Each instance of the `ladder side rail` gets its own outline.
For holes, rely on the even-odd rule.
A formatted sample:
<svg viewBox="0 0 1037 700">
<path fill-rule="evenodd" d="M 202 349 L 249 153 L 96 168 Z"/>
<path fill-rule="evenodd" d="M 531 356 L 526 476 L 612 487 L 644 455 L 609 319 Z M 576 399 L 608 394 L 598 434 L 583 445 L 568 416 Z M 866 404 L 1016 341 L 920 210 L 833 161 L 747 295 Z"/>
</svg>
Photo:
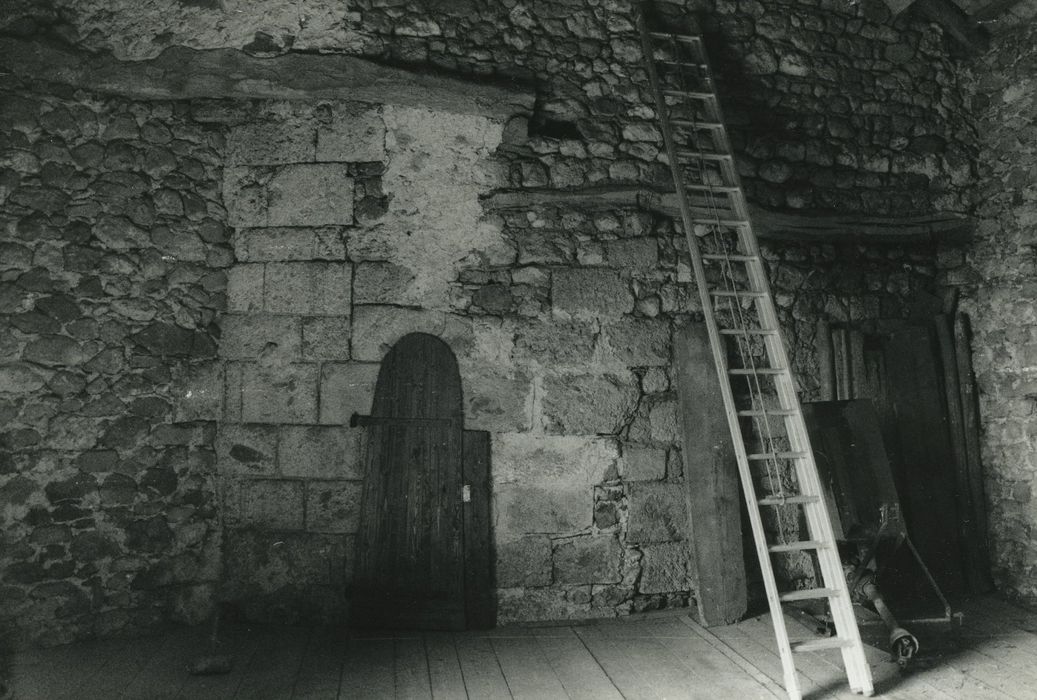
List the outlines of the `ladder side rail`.
<svg viewBox="0 0 1037 700">
<path fill-rule="evenodd" d="M 693 217 L 679 170 L 675 145 L 667 114 L 668 107 L 662 94 L 654 64 L 654 53 L 643 12 L 637 17 L 645 62 L 656 106 L 660 128 L 669 160 L 697 285 L 704 312 L 704 316 L 725 409 L 726 416 L 735 452 L 755 545 L 762 570 L 765 588 L 785 677 L 786 690 L 792 698 L 800 698 L 800 692 L 791 649 L 764 529 L 731 387 L 726 371 L 727 363 L 722 351 L 723 346 L 712 311 L 712 300 L 709 294 L 706 276 L 692 221 Z"/>
<path fill-rule="evenodd" d="M 781 408 L 795 410 L 795 415 L 786 417 L 786 432 L 790 440 L 790 451 L 805 453 L 805 457 L 794 460 L 801 494 L 821 496 L 822 488 L 809 438 L 802 415 L 802 408 L 792 379 L 791 368 L 757 238 L 753 229 L 740 178 L 732 159 L 730 169 L 724 168 L 731 184 L 738 187 L 738 193 L 730 197 L 734 210 L 747 224 L 738 233 L 745 253 L 756 258 L 746 264 L 751 288 L 764 292 L 764 296 L 755 300 L 761 326 L 774 329 L 776 334 L 764 337 L 764 342 L 772 367 L 785 368 L 784 375 L 775 377 Z M 836 549 L 830 513 L 824 498 L 819 497 L 816 502 L 805 504 L 804 511 L 811 538 L 832 544 L 817 551 L 824 579 L 822 585 L 839 591 L 838 598 L 830 599 L 830 606 L 839 636 L 851 642 L 851 646 L 842 649 L 842 655 L 852 690 L 868 695 L 872 694 L 872 683 L 841 562 Z M 714 115 L 719 126 L 713 135 L 717 152 L 733 153 L 719 99 L 714 99 Z M 712 70 L 708 56 L 701 42 L 696 42 L 700 50 L 697 58 L 705 68 L 705 75 L 712 81 Z M 755 494 L 749 510 L 759 516 Z M 730 394 L 729 378 L 722 376 L 720 381 Z M 646 58 L 653 74 L 652 55 L 648 54 Z M 667 151 L 672 163 L 677 163 L 669 146 Z M 738 447 L 744 448 L 739 426 Z M 666 140 L 666 119 L 660 119 Z M 680 183 L 675 183 L 680 191 Z"/>
</svg>

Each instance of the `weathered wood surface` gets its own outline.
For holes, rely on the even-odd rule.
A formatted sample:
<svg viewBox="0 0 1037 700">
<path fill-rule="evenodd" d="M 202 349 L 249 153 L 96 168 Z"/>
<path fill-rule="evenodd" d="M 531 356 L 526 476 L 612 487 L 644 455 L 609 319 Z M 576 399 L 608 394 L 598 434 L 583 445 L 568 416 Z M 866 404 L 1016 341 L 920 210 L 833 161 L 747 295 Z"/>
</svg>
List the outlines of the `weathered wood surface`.
<svg viewBox="0 0 1037 700">
<path fill-rule="evenodd" d="M 954 212 L 935 212 L 931 214 L 908 217 L 886 217 L 809 212 L 775 211 L 749 204 L 750 215 L 757 237 L 767 240 L 806 241 L 861 240 L 883 242 L 917 243 L 935 241 L 946 243 L 965 243 L 971 240 L 975 226 L 973 218 Z M 499 191 L 483 198 L 484 207 L 491 210 L 519 209 L 537 205 L 555 206 L 569 204 L 587 208 L 639 207 L 676 218 L 680 215 L 676 194 L 671 192 L 655 192 L 643 187 L 620 186 L 616 187 L 589 187 L 570 190 L 534 189 Z M 692 208 L 694 215 L 711 216 L 711 210 Z"/>
<path fill-rule="evenodd" d="M 357 548 L 357 566 L 354 583 L 353 620 L 363 625 L 450 629 L 464 629 L 464 568 L 462 500 L 462 431 L 463 411 L 460 376 L 455 357 L 442 339 L 416 332 L 400 339 L 384 358 L 375 389 L 372 416 L 379 420 L 370 425 Z"/>
<path fill-rule="evenodd" d="M 119 697 L 176 697 L 183 700 L 205 697 L 243 700 L 261 697 L 304 699 L 371 698 L 501 699 L 551 697 L 596 700 L 679 698 L 761 700 L 784 697 L 781 670 L 768 615 L 737 624 L 705 629 L 683 615 L 655 616 L 567 627 L 498 629 L 490 633 L 477 632 L 346 635 L 336 630 L 226 625 L 224 648 L 236 661 L 232 674 L 222 677 L 192 677 L 184 670 L 206 636 L 203 628 L 179 628 L 137 640 L 97 641 L 15 654 L 11 667 L 17 700 L 106 700 Z M 1033 698 L 1037 680 L 1032 661 L 1037 655 L 1037 614 L 987 596 L 964 603 L 965 625 L 935 629 L 922 640 L 922 654 L 909 674 L 901 674 L 884 648 L 865 647 L 878 695 L 895 700 L 997 700 Z M 849 694 L 838 652 L 797 653 L 797 665 L 812 700 L 860 697 Z M 785 616 L 790 635 L 808 639 L 814 634 L 797 619 Z"/>
<path fill-rule="evenodd" d="M 702 620 L 706 625 L 725 624 L 738 620 L 745 612 L 747 603 L 746 573 L 742 556 L 742 535 L 738 470 L 706 328 L 699 324 L 679 329 L 675 335 L 674 349 L 677 391 L 681 417 L 682 452 L 696 574 L 698 608 Z"/>
<path fill-rule="evenodd" d="M 490 474 L 491 445 L 489 432 L 465 430 L 463 434 L 463 482 L 470 490 L 470 501 L 463 504 L 464 530 L 464 571 L 466 624 L 469 629 L 491 629 L 496 623 L 496 587 L 493 575 L 493 545 L 490 524 L 491 493 Z"/>
<path fill-rule="evenodd" d="M 524 88 L 469 81 L 389 66 L 350 56 L 291 53 L 273 58 L 257 58 L 233 49 L 201 50 L 172 46 L 152 60 L 122 61 L 107 55 L 96 55 L 44 43 L 13 38 L 0 38 L 0 65 L 15 75 L 66 84 L 97 92 L 146 99 L 234 98 L 241 99 L 337 99 L 380 104 L 396 104 L 453 113 L 479 114 L 503 121 L 514 115 L 531 113 L 535 94 Z"/>
</svg>

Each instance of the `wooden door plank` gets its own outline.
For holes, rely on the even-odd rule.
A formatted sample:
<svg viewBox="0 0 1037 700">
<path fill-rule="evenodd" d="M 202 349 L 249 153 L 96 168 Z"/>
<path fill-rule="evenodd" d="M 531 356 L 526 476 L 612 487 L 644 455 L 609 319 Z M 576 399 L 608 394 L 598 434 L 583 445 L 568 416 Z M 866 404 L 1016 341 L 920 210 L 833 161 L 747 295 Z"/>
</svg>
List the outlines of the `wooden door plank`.
<svg viewBox="0 0 1037 700">
<path fill-rule="evenodd" d="M 491 644 L 512 696 L 517 700 L 539 700 L 562 699 L 567 697 L 564 688 L 540 649 L 536 637 L 526 638 L 493 638 Z"/>
<path fill-rule="evenodd" d="M 484 636 L 469 635 L 455 635 L 455 645 L 465 685 L 469 698 L 485 698 L 489 700 L 504 700 L 512 697 L 511 693 L 489 639 Z"/>
<path fill-rule="evenodd" d="M 713 697 L 770 700 L 776 697 L 768 685 L 762 684 L 688 628 L 676 620 L 657 620 L 652 626 L 652 634 L 676 659 L 694 673 L 697 679 L 697 685 Z"/>
<path fill-rule="evenodd" d="M 419 700 L 432 698 L 429 667 L 423 638 L 419 636 L 400 636 L 396 638 L 394 643 L 395 661 L 395 684 L 397 697 Z"/>
<path fill-rule="evenodd" d="M 468 697 L 452 633 L 430 632 L 424 635 L 431 690 L 434 700 L 461 700 Z"/>
<path fill-rule="evenodd" d="M 674 343 L 675 379 L 680 406 L 682 451 L 688 508 L 694 533 L 693 552 L 698 584 L 696 598 L 701 619 L 707 624 L 725 624 L 737 620 L 744 614 L 747 604 L 746 573 L 742 556 L 731 556 L 731 552 L 741 552 L 743 546 L 738 471 L 719 383 L 715 372 L 703 370 L 714 365 L 708 334 L 702 324 L 695 324 L 677 330 Z"/>
<path fill-rule="evenodd" d="M 342 669 L 348 649 L 349 640 L 343 631 L 325 628 L 314 632 L 312 641 L 305 652 L 293 690 L 292 696 L 293 700 L 336 700 L 341 682 Z"/>
<path fill-rule="evenodd" d="M 623 700 L 621 694 L 576 634 L 567 628 L 568 635 L 562 636 L 555 634 L 535 637 L 544 657 L 546 657 L 568 696 L 574 700 Z"/>
<path fill-rule="evenodd" d="M 467 629 L 488 629 L 494 626 L 496 618 L 490 511 L 491 496 L 490 477 L 490 436 L 489 432 L 465 430 L 463 434 L 463 481 L 470 490 L 470 501 L 464 504 L 464 576 L 466 624 Z"/>
<path fill-rule="evenodd" d="M 373 700 L 390 700 L 396 698 L 395 685 L 394 639 L 382 638 L 349 639 L 347 650 L 343 663 L 339 693 L 340 698 L 363 698 Z"/>
<path fill-rule="evenodd" d="M 249 700 L 280 700 L 291 696 L 306 650 L 311 638 L 307 630 L 299 628 L 278 628 L 264 630 L 261 641 L 251 661 L 237 690 L 236 697 Z"/>
<path fill-rule="evenodd" d="M 231 671 L 227 674 L 217 675 L 193 676 L 189 678 L 182 688 L 179 697 L 185 700 L 221 700 L 234 697 L 253 661 L 253 657 L 263 638 L 272 633 L 262 633 L 244 626 L 233 626 L 223 625 L 216 653 L 229 655 L 232 661 Z M 204 653 L 204 647 L 199 649 L 199 653 Z"/>
</svg>

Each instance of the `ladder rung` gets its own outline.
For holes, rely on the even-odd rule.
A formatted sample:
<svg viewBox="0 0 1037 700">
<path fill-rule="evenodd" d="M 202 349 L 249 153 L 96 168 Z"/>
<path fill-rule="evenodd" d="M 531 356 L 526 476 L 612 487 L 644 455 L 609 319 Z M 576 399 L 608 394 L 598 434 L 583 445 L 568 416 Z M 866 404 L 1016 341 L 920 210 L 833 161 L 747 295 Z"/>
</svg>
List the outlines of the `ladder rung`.
<svg viewBox="0 0 1037 700">
<path fill-rule="evenodd" d="M 717 161 L 729 161 L 733 159 L 732 155 L 725 153 L 705 151 L 696 151 L 684 149 L 678 149 L 677 154 L 679 158 L 694 159 Z"/>
<path fill-rule="evenodd" d="M 688 128 L 707 129 L 715 130 L 724 128 L 723 124 L 719 122 L 701 121 L 695 121 L 684 119 L 672 118 L 669 120 L 671 125 L 675 126 Z"/>
<path fill-rule="evenodd" d="M 775 553 L 823 549 L 827 545 L 820 541 L 809 540 L 807 541 L 801 541 L 768 546 L 769 551 Z"/>
<path fill-rule="evenodd" d="M 809 453 L 802 451 L 775 451 L 777 452 L 754 453 L 746 455 L 750 461 L 763 461 L 771 459 L 798 459 L 807 457 Z M 805 496 L 801 498 L 812 498 L 816 500 L 815 496 Z M 793 497 L 786 497 L 786 501 L 790 498 L 800 498 L 795 496 Z"/>
<path fill-rule="evenodd" d="M 715 290 L 709 292 L 710 295 L 716 297 L 761 298 L 766 296 L 765 292 L 753 290 Z"/>
<path fill-rule="evenodd" d="M 772 376 L 777 376 L 785 374 L 787 370 L 783 368 L 759 368 L 755 369 L 735 368 L 730 368 L 726 371 L 731 375 L 736 376 L 751 376 L 755 375 Z"/>
<path fill-rule="evenodd" d="M 719 329 L 719 333 L 722 335 L 735 336 L 753 335 L 760 336 L 774 336 L 779 332 L 774 329 Z"/>
<path fill-rule="evenodd" d="M 654 38 L 659 39 L 673 40 L 691 44 L 701 45 L 701 37 L 697 35 L 689 35 L 652 31 L 648 31 L 649 35 Z"/>
<path fill-rule="evenodd" d="M 698 62 L 677 61 L 665 59 L 653 59 L 656 64 L 687 67 L 694 68 L 705 71 L 709 70 L 706 64 Z"/>
<path fill-rule="evenodd" d="M 837 637 L 790 641 L 790 647 L 793 652 L 806 652 L 833 649 L 839 649 L 852 647 L 854 643 L 849 640 Z"/>
<path fill-rule="evenodd" d="M 718 261 L 743 262 L 754 262 L 759 260 L 759 256 L 752 255 L 732 254 L 728 255 L 724 254 L 704 254 L 701 255 L 703 260 Z"/>
<path fill-rule="evenodd" d="M 774 497 L 766 497 L 758 500 L 758 504 L 762 506 L 778 506 L 800 504 L 808 504 L 820 502 L 818 496 L 804 495 L 794 495 L 796 496 Z"/>
<path fill-rule="evenodd" d="M 660 92 L 666 96 L 688 98 L 696 100 L 711 100 L 716 101 L 716 96 L 714 92 L 687 91 L 668 89 L 661 89 Z"/>
<path fill-rule="evenodd" d="M 741 188 L 737 186 L 723 185 L 691 184 L 685 184 L 684 187 L 687 190 L 717 194 L 736 194 L 740 192 Z"/>
<path fill-rule="evenodd" d="M 819 588 L 815 589 L 806 589 L 788 592 L 779 594 L 779 599 L 783 602 L 791 602 L 795 601 L 836 597 L 840 594 L 839 590 L 827 588 Z"/>
<path fill-rule="evenodd" d="M 737 415 L 741 417 L 761 417 L 770 415 L 771 416 L 791 416 L 796 415 L 797 412 L 793 409 L 780 409 L 754 410 L 741 410 L 737 411 Z"/>
<path fill-rule="evenodd" d="M 725 219 L 703 218 L 692 218 L 691 220 L 692 224 L 707 225 L 718 225 L 726 227 L 731 227 L 748 226 L 750 222 L 743 219 Z"/>
</svg>

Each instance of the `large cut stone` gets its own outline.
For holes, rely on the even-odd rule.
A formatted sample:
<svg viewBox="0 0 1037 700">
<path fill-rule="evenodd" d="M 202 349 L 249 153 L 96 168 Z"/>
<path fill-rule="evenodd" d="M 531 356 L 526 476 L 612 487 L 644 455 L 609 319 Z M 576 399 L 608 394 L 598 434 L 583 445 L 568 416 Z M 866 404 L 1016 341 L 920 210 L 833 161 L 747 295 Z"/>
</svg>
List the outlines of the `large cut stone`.
<svg viewBox="0 0 1037 700">
<path fill-rule="evenodd" d="M 625 318 L 603 326 L 604 350 L 605 361 L 628 367 L 659 366 L 669 365 L 670 359 L 671 340 L 669 322 L 664 320 Z"/>
<path fill-rule="evenodd" d="M 222 332 L 219 347 L 220 355 L 225 358 L 234 359 L 257 359 L 261 357 L 268 360 L 282 362 L 290 362 L 299 358 L 301 339 L 301 323 L 298 317 L 251 313 L 225 315 L 221 321 Z"/>
<path fill-rule="evenodd" d="M 234 237 L 234 247 L 238 262 L 266 262 L 320 260 L 346 260 L 346 251 L 344 237 L 344 229 L 338 227 L 290 228 L 249 228 L 238 231 Z"/>
<path fill-rule="evenodd" d="M 347 263 L 311 262 L 285 262 L 266 264 L 263 303 L 265 310 L 272 313 L 311 315 L 349 316 L 351 312 L 352 267 Z"/>
<path fill-rule="evenodd" d="M 516 333 L 513 356 L 518 361 L 534 361 L 554 369 L 564 366 L 573 366 L 584 367 L 593 360 L 595 349 L 595 339 L 598 334 L 597 325 L 593 322 L 579 322 L 565 323 L 558 321 L 547 321 L 538 319 L 519 326 Z"/>
<path fill-rule="evenodd" d="M 227 133 L 226 162 L 232 165 L 268 165 L 309 162 L 314 160 L 315 127 L 307 121 L 301 120 L 251 123 L 235 126 Z"/>
<path fill-rule="evenodd" d="M 359 521 L 362 481 L 309 481 L 306 487 L 306 527 L 307 531 L 334 533 L 356 533 Z"/>
<path fill-rule="evenodd" d="M 241 418 L 244 422 L 267 423 L 310 424 L 317 422 L 317 399 L 318 365 L 290 364 L 269 367 L 256 364 L 242 364 L 241 369 Z"/>
<path fill-rule="evenodd" d="M 631 446 L 623 446 L 622 475 L 626 481 L 655 481 L 664 479 L 666 475 L 667 454 L 665 449 L 650 448 Z"/>
<path fill-rule="evenodd" d="M 411 290 L 416 278 L 415 272 L 407 267 L 388 262 L 362 262 L 357 265 L 354 289 L 356 304 L 382 304 L 417 305 L 422 303 L 421 290 Z"/>
<path fill-rule="evenodd" d="M 691 590 L 694 586 L 691 570 L 692 556 L 689 543 L 684 542 L 657 544 L 643 546 L 642 572 L 638 588 L 641 593 L 646 594 L 665 593 Z"/>
<path fill-rule="evenodd" d="M 529 430 L 531 426 L 532 398 L 533 387 L 530 375 L 522 369 L 502 366 L 467 365 L 462 368 L 463 391 L 466 428 L 494 432 L 520 432 Z"/>
<path fill-rule="evenodd" d="M 277 446 L 277 428 L 273 426 L 224 423 L 219 427 L 216 440 L 217 464 L 221 476 L 273 476 L 277 474 L 276 464 Z"/>
<path fill-rule="evenodd" d="M 333 105 L 328 123 L 320 125 L 317 134 L 316 161 L 361 162 L 383 161 L 386 157 L 385 145 L 386 131 L 380 108 L 373 108 L 359 104 L 340 104 Z"/>
<path fill-rule="evenodd" d="M 345 164 L 308 163 L 269 167 L 254 167 L 232 166 L 224 169 L 224 193 L 229 223 L 234 226 L 257 227 L 324 226 L 329 225 L 348 226 L 353 224 L 354 182 Z"/>
<path fill-rule="evenodd" d="M 582 536 L 559 544 L 554 548 L 553 566 L 555 583 L 567 584 L 606 583 L 618 583 L 622 578 L 620 567 L 623 550 L 614 536 Z"/>
<path fill-rule="evenodd" d="M 543 410 L 548 432 L 575 435 L 615 434 L 630 420 L 638 401 L 639 390 L 636 376 L 628 372 L 623 375 L 614 374 L 602 375 L 569 375 L 551 376 L 545 383 L 545 393 L 543 399 Z"/>
<path fill-rule="evenodd" d="M 689 521 L 683 484 L 662 482 L 631 482 L 627 484 L 628 506 L 627 542 L 631 544 L 672 542 L 682 540 L 689 536 Z"/>
<path fill-rule="evenodd" d="M 552 278 L 552 299 L 555 311 L 567 316 L 617 317 L 634 310 L 634 298 L 628 283 L 614 270 L 586 268 L 564 268 L 554 271 Z"/>
<path fill-rule="evenodd" d="M 498 541 L 496 545 L 497 562 L 496 571 L 496 585 L 500 588 L 550 585 L 552 580 L 551 556 L 552 552 L 551 539 L 546 536 L 528 536 L 514 539 Z"/>
<path fill-rule="evenodd" d="M 349 317 L 331 316 L 324 316 L 302 319 L 302 350 L 303 358 L 307 360 L 348 360 L 350 355 L 351 321 Z"/>
<path fill-rule="evenodd" d="M 243 519 L 245 523 L 260 528 L 278 530 L 301 530 L 303 526 L 303 495 L 304 483 L 300 481 L 276 480 L 265 479 L 245 482 Z"/>
<path fill-rule="evenodd" d="M 363 429 L 340 426 L 287 426 L 282 428 L 278 451 L 278 459 L 281 475 L 317 479 L 358 479 L 362 473 L 362 440 L 364 433 Z"/>
<path fill-rule="evenodd" d="M 224 377 L 222 363 L 211 361 L 202 363 L 193 363 L 179 368 L 174 374 L 174 380 L 171 388 L 174 398 L 174 421 L 181 422 L 203 420 L 218 420 L 221 416 L 224 393 Z"/>
<path fill-rule="evenodd" d="M 265 266 L 260 264 L 242 264 L 231 267 L 227 272 L 227 285 L 228 311 L 235 312 L 246 312 L 261 311 L 263 307 L 263 291 L 265 271 Z"/>
<path fill-rule="evenodd" d="M 349 538 L 339 535 L 283 532 L 277 533 L 232 529 L 227 532 L 226 551 L 227 592 L 233 597 L 252 592 L 272 592 L 297 586 L 326 585 L 343 585 L 346 571 Z"/>
<path fill-rule="evenodd" d="M 555 534 L 570 533 L 589 527 L 593 520 L 593 487 L 616 469 L 618 451 L 615 442 L 604 438 L 538 436 L 526 434 L 497 434 L 493 442 L 493 476 L 496 531 L 500 537 L 540 533 Z"/>
<path fill-rule="evenodd" d="M 325 363 L 322 368 L 320 382 L 320 423 L 325 424 L 347 425 L 353 413 L 364 415 L 370 414 L 380 365 L 375 363 L 351 363 Z"/>
</svg>

